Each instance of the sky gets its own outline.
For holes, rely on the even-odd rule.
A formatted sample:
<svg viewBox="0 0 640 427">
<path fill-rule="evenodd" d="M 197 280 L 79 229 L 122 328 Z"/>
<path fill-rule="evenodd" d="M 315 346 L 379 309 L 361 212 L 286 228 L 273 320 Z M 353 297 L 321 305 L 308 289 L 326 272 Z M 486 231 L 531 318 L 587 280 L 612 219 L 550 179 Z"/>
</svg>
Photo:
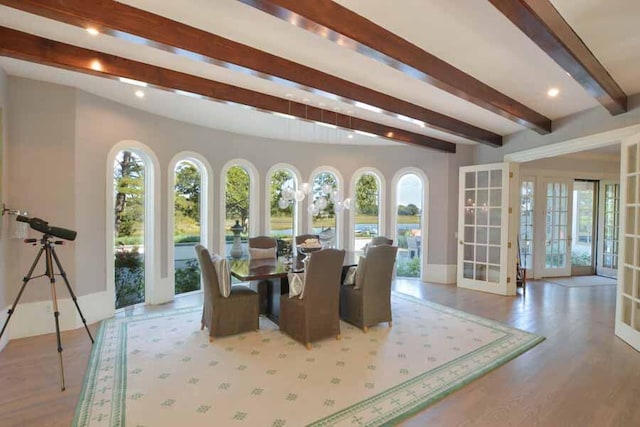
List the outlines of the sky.
<svg viewBox="0 0 640 427">
<path fill-rule="evenodd" d="M 421 182 L 417 176 L 412 174 L 402 176 L 398 183 L 399 204 L 406 205 L 413 204 L 422 209 L 422 196 L 423 194 Z"/>
</svg>

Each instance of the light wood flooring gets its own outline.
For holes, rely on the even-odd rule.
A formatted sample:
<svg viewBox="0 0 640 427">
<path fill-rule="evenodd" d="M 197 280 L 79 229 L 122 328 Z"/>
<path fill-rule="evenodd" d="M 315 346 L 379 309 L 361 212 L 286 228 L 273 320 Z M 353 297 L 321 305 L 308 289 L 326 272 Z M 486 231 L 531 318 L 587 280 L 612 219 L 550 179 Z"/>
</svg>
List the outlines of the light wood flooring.
<svg viewBox="0 0 640 427">
<path fill-rule="evenodd" d="M 541 281 L 528 282 L 526 296 L 505 297 L 459 289 L 452 285 L 439 285 L 399 279 L 393 287 L 398 291 L 502 322 L 547 337 L 545 341 L 522 355 L 448 396 L 404 422 L 405 426 L 640 426 L 640 354 L 614 336 L 615 286 L 568 288 Z M 0 426 L 66 426 L 71 424 L 91 346 L 84 329 L 62 333 L 67 390 L 60 393 L 55 334 L 11 341 L 0 354 Z M 200 304 L 200 294 L 177 298 L 173 303 L 152 307 L 136 307 L 118 315 Z"/>
</svg>

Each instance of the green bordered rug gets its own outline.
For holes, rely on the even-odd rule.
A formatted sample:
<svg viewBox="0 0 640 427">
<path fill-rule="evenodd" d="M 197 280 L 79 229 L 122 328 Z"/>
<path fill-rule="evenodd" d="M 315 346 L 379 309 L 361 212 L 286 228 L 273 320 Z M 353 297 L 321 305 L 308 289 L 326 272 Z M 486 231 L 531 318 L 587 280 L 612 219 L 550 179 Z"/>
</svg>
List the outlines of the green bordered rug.
<svg viewBox="0 0 640 427">
<path fill-rule="evenodd" d="M 260 331 L 220 338 L 209 344 L 207 331 L 200 331 L 201 308 L 197 307 L 105 320 L 100 327 L 92 352 L 74 421 L 75 426 L 270 426 L 274 427 L 379 425 L 392 424 L 416 412 L 540 343 L 544 338 L 503 324 L 433 303 L 394 293 L 392 297 L 393 328 L 383 324 L 366 332 L 342 322 L 342 340 L 329 339 L 316 343 L 311 351 L 283 334 L 268 319 L 260 318 Z"/>
</svg>

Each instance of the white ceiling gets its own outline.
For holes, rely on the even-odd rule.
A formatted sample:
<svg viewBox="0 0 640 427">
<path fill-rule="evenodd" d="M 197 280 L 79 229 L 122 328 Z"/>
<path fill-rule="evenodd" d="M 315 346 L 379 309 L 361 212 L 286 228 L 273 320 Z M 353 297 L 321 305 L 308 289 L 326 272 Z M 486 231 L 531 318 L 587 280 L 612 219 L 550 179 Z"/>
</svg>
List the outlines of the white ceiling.
<svg viewBox="0 0 640 427">
<path fill-rule="evenodd" d="M 386 0 L 336 0 L 342 5 L 384 27 L 553 120 L 599 105 L 587 92 L 487 1 L 467 0 L 403 0 L 401 7 Z M 503 135 L 523 130 L 522 126 L 330 41 L 233 0 L 184 0 L 180 1 L 124 0 L 123 3 L 152 12 L 257 48 L 360 84 Z M 69 85 L 130 106 L 165 116 L 204 126 L 272 138 L 331 143 L 396 144 L 382 139 L 358 135 L 353 140 L 345 138 L 347 133 L 232 105 L 193 98 L 148 88 L 146 97 L 141 101 L 132 94 L 137 88 L 114 81 L 0 57 L 0 64 L 9 74 Z M 82 29 L 0 6 L 0 25 L 71 44 L 112 54 L 318 106 L 456 143 L 473 142 L 332 99 L 325 98 L 260 78 L 106 35 L 90 36 Z M 640 67 L 640 31 L 635 21 L 640 17 L 640 1 L 626 0 L 552 0 L 554 4 L 628 95 L 640 92 L 640 80 L 637 71 Z M 560 88 L 560 95 L 552 100 L 545 95 L 550 86 Z"/>
</svg>

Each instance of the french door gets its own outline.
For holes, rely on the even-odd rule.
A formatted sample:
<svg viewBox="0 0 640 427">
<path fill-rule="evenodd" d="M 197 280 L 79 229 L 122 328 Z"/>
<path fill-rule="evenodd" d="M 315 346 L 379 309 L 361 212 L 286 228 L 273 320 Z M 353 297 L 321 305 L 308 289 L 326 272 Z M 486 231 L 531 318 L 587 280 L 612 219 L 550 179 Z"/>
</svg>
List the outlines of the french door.
<svg viewBox="0 0 640 427">
<path fill-rule="evenodd" d="M 617 278 L 618 260 L 620 203 L 620 185 L 618 182 L 601 180 L 599 184 L 598 246 L 597 269 L 597 274 L 608 277 Z"/>
<path fill-rule="evenodd" d="M 540 190 L 544 192 L 545 232 L 539 236 L 543 241 L 538 244 L 544 249 L 544 258 L 542 267 L 542 277 L 571 276 L 571 245 L 572 239 L 571 235 L 572 213 L 572 180 L 559 178 L 544 178 Z"/>
<path fill-rule="evenodd" d="M 519 182 L 517 175 L 517 164 L 509 163 L 461 167 L 459 181 L 459 208 L 457 286 L 504 295 L 514 295 L 516 291 L 515 269 L 516 265 L 516 247 Z"/>
<path fill-rule="evenodd" d="M 620 233 L 623 237 L 620 241 L 620 254 L 624 254 L 619 264 L 615 330 L 615 334 L 640 351 L 640 133 L 621 142 L 621 210 Z"/>
</svg>

